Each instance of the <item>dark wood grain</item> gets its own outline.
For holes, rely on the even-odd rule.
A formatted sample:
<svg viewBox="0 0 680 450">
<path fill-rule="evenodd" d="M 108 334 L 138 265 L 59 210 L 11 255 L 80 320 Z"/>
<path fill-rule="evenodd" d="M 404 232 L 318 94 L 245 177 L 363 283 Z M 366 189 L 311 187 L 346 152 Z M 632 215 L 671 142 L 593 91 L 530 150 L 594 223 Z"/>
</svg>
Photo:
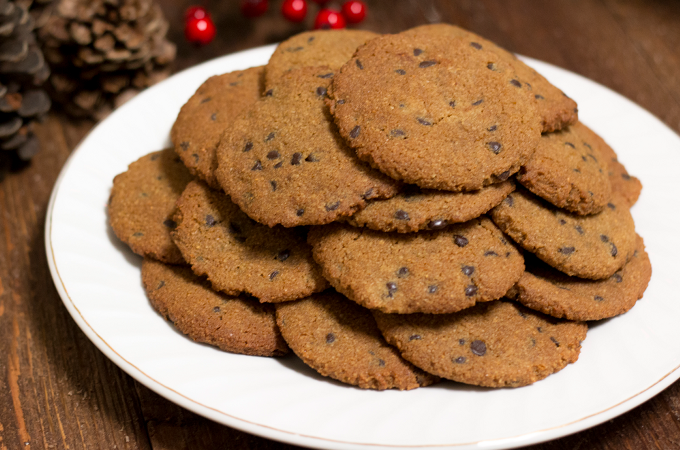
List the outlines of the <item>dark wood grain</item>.
<svg viewBox="0 0 680 450">
<path fill-rule="evenodd" d="M 216 424 L 167 401 L 131 379 L 96 349 L 73 322 L 60 300 L 50 278 L 44 247 L 43 229 L 49 195 L 59 171 L 69 155 L 94 124 L 90 122 L 74 121 L 55 111 L 36 129 L 42 143 L 41 152 L 25 169 L 6 173 L 0 184 L 0 406 L 0 450 L 29 449 L 101 449 L 162 450 L 231 448 L 242 449 L 295 448 Z M 556 0 L 551 2 L 484 0 L 368 0 L 370 15 L 361 27 L 384 33 L 396 32 L 425 22 L 442 21 L 457 24 L 488 37 L 510 50 L 558 65 L 592 79 L 624 95 L 643 106 L 676 131 L 680 131 L 680 2 L 669 0 Z M 531 446 L 530 450 L 617 449 L 680 449 L 680 381 L 631 412 L 589 430 L 548 443 Z M 158 0 L 171 23 L 169 37 L 178 44 L 177 71 L 220 55 L 279 41 L 310 26 L 312 17 L 299 27 L 286 23 L 277 11 L 281 0 L 271 0 L 270 12 L 254 22 L 241 19 L 236 1 L 208 3 L 218 28 L 218 36 L 212 44 L 197 50 L 182 40 L 182 15 L 190 0 Z"/>
</svg>

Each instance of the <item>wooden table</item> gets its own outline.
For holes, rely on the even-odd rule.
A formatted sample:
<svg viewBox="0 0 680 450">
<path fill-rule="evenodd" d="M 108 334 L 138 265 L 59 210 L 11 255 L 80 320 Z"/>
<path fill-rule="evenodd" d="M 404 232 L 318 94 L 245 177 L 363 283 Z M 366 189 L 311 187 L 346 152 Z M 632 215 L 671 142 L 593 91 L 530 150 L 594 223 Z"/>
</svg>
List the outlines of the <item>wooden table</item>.
<svg viewBox="0 0 680 450">
<path fill-rule="evenodd" d="M 55 111 L 37 130 L 42 143 L 41 152 L 26 169 L 7 174 L 0 183 L 0 429 L 0 450 L 39 448 L 54 449 L 212 449 L 217 448 L 262 449 L 291 447 L 221 426 L 177 406 L 146 389 L 111 363 L 83 334 L 66 311 L 54 287 L 47 267 L 43 233 L 47 202 L 60 168 L 73 149 L 95 124 L 87 121 L 74 121 Z M 367 0 L 371 12 L 361 27 L 384 33 L 395 32 L 430 21 L 444 21 L 458 24 L 491 39 L 510 50 L 561 66 L 612 88 L 646 108 L 675 130 L 680 132 L 680 3 L 673 0 L 554 0 L 550 1 L 466 0 Z M 529 447 L 535 449 L 680 449 L 680 381 L 659 395 L 627 414 L 592 429 L 545 444 Z M 217 56 L 280 40 L 304 28 L 287 24 L 277 11 L 281 0 L 271 0 L 272 9 L 265 17 L 250 23 L 239 16 L 236 1 L 212 2 L 211 8 L 220 34 L 212 44 L 197 51 L 184 42 L 182 35 L 182 13 L 190 0 L 160 0 L 171 23 L 169 38 L 178 44 L 177 70 Z"/>
</svg>

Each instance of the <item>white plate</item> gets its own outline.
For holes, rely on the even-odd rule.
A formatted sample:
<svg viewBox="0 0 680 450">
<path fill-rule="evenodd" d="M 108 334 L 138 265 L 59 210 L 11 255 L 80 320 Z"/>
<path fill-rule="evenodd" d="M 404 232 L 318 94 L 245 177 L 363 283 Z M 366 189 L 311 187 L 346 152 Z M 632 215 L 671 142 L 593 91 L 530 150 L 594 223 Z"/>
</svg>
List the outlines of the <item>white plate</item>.
<svg viewBox="0 0 680 450">
<path fill-rule="evenodd" d="M 69 158 L 52 193 L 46 224 L 47 255 L 55 285 L 76 323 L 107 357 L 141 383 L 173 402 L 220 423 L 265 437 L 316 448 L 434 447 L 445 446 L 468 449 L 515 447 L 557 438 L 602 423 L 646 401 L 680 377 L 680 297 L 677 174 L 680 169 L 680 138 L 651 114 L 612 91 L 572 73 L 534 60 L 526 60 L 578 102 L 582 119 L 613 146 L 628 169 L 642 180 L 645 189 L 633 212 L 638 232 L 644 237 L 655 273 L 643 300 L 627 314 L 591 326 L 578 362 L 534 385 L 517 389 L 482 389 L 449 382 L 408 392 L 364 391 L 323 378 L 291 356 L 280 359 L 251 357 L 226 353 L 186 339 L 152 309 L 141 286 L 140 259 L 116 239 L 107 224 L 106 205 L 113 177 L 142 155 L 169 145 L 169 130 L 182 104 L 208 76 L 267 63 L 273 45 L 216 59 L 180 73 L 140 94 L 96 127 Z"/>
</svg>

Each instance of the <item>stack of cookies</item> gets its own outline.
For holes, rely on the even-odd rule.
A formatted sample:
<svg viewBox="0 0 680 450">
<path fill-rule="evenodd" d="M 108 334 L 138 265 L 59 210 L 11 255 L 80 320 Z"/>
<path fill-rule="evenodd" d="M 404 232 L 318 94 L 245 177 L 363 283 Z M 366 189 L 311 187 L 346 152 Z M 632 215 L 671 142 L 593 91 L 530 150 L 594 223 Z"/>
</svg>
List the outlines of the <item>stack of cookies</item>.
<svg viewBox="0 0 680 450">
<path fill-rule="evenodd" d="M 623 314 L 641 298 L 651 275 L 651 265 L 629 211 L 642 187 L 617 160 L 615 152 L 598 136 L 579 121 L 575 102 L 512 54 L 477 35 L 451 25 L 428 25 L 385 37 L 364 31 L 316 31 L 299 34 L 280 44 L 266 66 L 210 77 L 181 109 L 172 130 L 173 148 L 146 155 L 114 179 L 109 208 L 111 227 L 143 260 L 142 279 L 152 305 L 189 337 L 237 354 L 279 356 L 291 350 L 318 373 L 366 389 L 412 389 L 446 379 L 488 387 L 516 387 L 533 383 L 577 361 L 588 322 Z"/>
</svg>

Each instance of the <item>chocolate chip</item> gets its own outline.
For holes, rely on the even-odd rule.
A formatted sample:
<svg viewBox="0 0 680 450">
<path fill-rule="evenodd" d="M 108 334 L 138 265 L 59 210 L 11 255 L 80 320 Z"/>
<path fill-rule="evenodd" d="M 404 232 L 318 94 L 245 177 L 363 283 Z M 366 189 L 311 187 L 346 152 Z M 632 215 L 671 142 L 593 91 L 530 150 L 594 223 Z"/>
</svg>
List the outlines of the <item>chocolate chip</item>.
<svg viewBox="0 0 680 450">
<path fill-rule="evenodd" d="M 397 287 L 396 283 L 392 282 L 385 283 L 388 290 L 388 296 L 391 297 L 392 297 L 393 293 L 397 291 Z"/>
<path fill-rule="evenodd" d="M 269 151 L 266 156 L 267 158 L 267 159 L 271 160 L 279 158 L 280 156 L 279 152 L 275 150 L 271 150 L 273 151 Z"/>
<path fill-rule="evenodd" d="M 361 127 L 357 125 L 351 130 L 349 134 L 350 138 L 355 139 L 359 136 L 361 128 Z"/>
<path fill-rule="evenodd" d="M 504 203 L 505 203 L 510 207 L 512 207 L 514 203 L 514 200 L 512 196 L 508 196 L 504 199 Z"/>
<path fill-rule="evenodd" d="M 396 73 L 400 75 L 405 75 L 406 73 L 406 71 L 402 69 L 399 69 L 395 70 Z"/>
<path fill-rule="evenodd" d="M 496 67 L 494 63 L 489 63 L 488 65 L 487 63 L 487 68 L 491 70 L 496 70 Z"/>
<path fill-rule="evenodd" d="M 562 247 L 558 249 L 558 252 L 567 255 L 572 253 L 575 251 L 575 247 Z"/>
<path fill-rule="evenodd" d="M 263 167 L 260 161 L 258 160 L 254 166 L 253 166 L 251 170 L 254 171 L 262 170 L 263 168 Z"/>
<path fill-rule="evenodd" d="M 625 173 L 622 173 L 621 176 L 624 180 L 630 180 L 631 178 L 631 176 Z"/>
<path fill-rule="evenodd" d="M 299 217 L 303 215 L 305 211 L 304 209 L 299 209 L 296 211 L 296 215 Z"/>
<path fill-rule="evenodd" d="M 336 102 L 339 105 L 343 105 L 345 104 L 345 100 L 343 99 L 341 99 Z"/>
<path fill-rule="evenodd" d="M 607 204 L 607 205 L 610 209 L 615 210 L 616 208 L 616 206 L 614 204 L 610 203 Z"/>
<path fill-rule="evenodd" d="M 276 276 L 279 275 L 280 272 L 275 270 L 269 274 L 269 280 L 272 281 L 273 281 Z"/>
<path fill-rule="evenodd" d="M 277 187 L 277 182 L 273 180 L 269 182 L 271 183 L 270 184 L 272 188 L 272 191 L 276 191 Z"/>
<path fill-rule="evenodd" d="M 469 242 L 468 239 L 463 236 L 459 235 L 454 235 L 453 239 L 454 239 L 455 244 L 460 247 L 465 247 L 468 243 Z"/>
<path fill-rule="evenodd" d="M 479 50 L 480 50 L 482 49 L 482 45 L 476 42 L 471 42 L 470 45 L 471 46 L 476 49 Z"/>
<path fill-rule="evenodd" d="M 500 143 L 495 141 L 492 141 L 487 143 L 488 148 L 495 154 L 501 153 L 500 152 L 502 147 Z"/>
<path fill-rule="evenodd" d="M 484 356 L 487 350 L 486 346 L 484 342 L 480 340 L 473 340 L 470 346 L 472 353 L 478 356 Z"/>
<path fill-rule="evenodd" d="M 301 163 L 302 155 L 301 153 L 297 152 L 293 154 L 291 161 L 291 165 L 298 165 Z"/>
<path fill-rule="evenodd" d="M 497 177 L 500 181 L 504 181 L 508 179 L 510 175 L 510 170 L 508 170 L 504 172 L 498 175 L 497 175 L 496 179 Z"/>
<path fill-rule="evenodd" d="M 433 220 L 428 223 L 428 228 L 431 230 L 440 230 L 444 228 L 448 225 L 448 221 L 441 219 L 435 219 L 437 220 Z"/>
<path fill-rule="evenodd" d="M 272 132 L 268 134 L 265 139 L 264 142 L 268 142 L 274 139 L 275 135 L 275 132 Z"/>
<path fill-rule="evenodd" d="M 492 132 L 497 130 L 497 125 L 494 125 L 490 126 L 487 130 L 487 131 Z"/>
<path fill-rule="evenodd" d="M 281 166 L 282 168 L 283 162 L 284 161 L 279 161 L 278 163 L 273 166 L 276 169 L 280 168 Z"/>
<path fill-rule="evenodd" d="M 541 333 L 543 332 L 542 327 L 537 327 L 537 331 L 540 333 Z"/>
<path fill-rule="evenodd" d="M 211 120 L 214 121 L 217 119 L 217 114 L 215 113 L 214 112 L 211 116 Z"/>
<path fill-rule="evenodd" d="M 583 235 L 584 233 L 584 231 L 582 227 L 578 225 L 575 225 L 574 228 L 579 234 Z"/>
<path fill-rule="evenodd" d="M 594 296 L 594 300 L 600 302 L 598 301 L 602 301 L 605 299 L 601 296 L 598 295 Z"/>
<path fill-rule="evenodd" d="M 399 278 L 403 278 L 409 275 L 409 269 L 406 267 L 402 267 L 397 271 L 397 275 Z"/>
<path fill-rule="evenodd" d="M 205 220 L 205 224 L 209 227 L 213 227 L 217 222 L 213 216 L 211 215 L 206 215 Z"/>
<path fill-rule="evenodd" d="M 562 219 L 560 219 L 559 222 L 561 225 L 565 225 L 567 223 L 566 220 Z"/>
<path fill-rule="evenodd" d="M 584 156 L 581 157 L 584 162 L 587 162 L 587 158 Z"/>
<path fill-rule="evenodd" d="M 373 194 L 374 188 L 369 188 L 362 196 L 364 199 L 371 198 L 372 194 Z"/>
<path fill-rule="evenodd" d="M 382 359 L 378 359 L 378 363 L 379 367 L 384 367 L 385 365 L 385 361 Z"/>
<path fill-rule="evenodd" d="M 409 341 L 416 340 L 420 340 L 422 339 L 420 335 L 416 334 L 415 335 L 411 335 L 409 338 Z"/>
<path fill-rule="evenodd" d="M 166 227 L 173 229 L 177 226 L 177 224 L 174 220 L 170 219 L 166 219 L 163 223 Z"/>
<path fill-rule="evenodd" d="M 566 142 L 563 144 L 572 147 L 570 148 L 575 148 L 574 144 L 573 144 L 570 142 Z"/>
<path fill-rule="evenodd" d="M 520 316 L 524 319 L 528 319 L 528 316 L 522 311 L 518 309 L 517 311 Z"/>
<path fill-rule="evenodd" d="M 418 56 L 423 53 L 423 50 L 418 48 L 415 48 L 413 51 L 414 56 Z"/>
<path fill-rule="evenodd" d="M 327 92 L 327 89 L 323 87 L 317 87 L 316 92 L 317 95 L 320 96 L 325 96 Z"/>
<path fill-rule="evenodd" d="M 333 211 L 337 209 L 340 205 L 340 201 L 337 201 L 337 202 L 330 204 L 325 205 L 326 212 L 327 211 Z"/>
<path fill-rule="evenodd" d="M 453 361 L 458 364 L 462 364 L 466 362 L 466 358 L 462 356 L 456 357 Z"/>
<path fill-rule="evenodd" d="M 623 280 L 622 276 L 620 274 L 616 273 L 610 277 L 615 280 L 617 283 L 621 283 Z"/>
<path fill-rule="evenodd" d="M 329 73 L 320 75 L 319 75 L 316 77 L 323 79 L 327 79 L 333 77 L 334 73 L 332 72 Z"/>
<path fill-rule="evenodd" d="M 487 251 L 485 251 L 484 256 L 498 256 L 498 255 L 495 251 L 489 250 Z"/>
<path fill-rule="evenodd" d="M 578 169 L 573 169 L 573 172 L 580 173 L 582 172 Z"/>
<path fill-rule="evenodd" d="M 432 122 L 424 118 L 417 118 L 417 121 L 422 125 L 427 126 L 431 126 L 432 124 Z"/>
<path fill-rule="evenodd" d="M 253 147 L 253 143 L 249 141 L 249 142 L 246 143 L 243 149 L 243 152 L 249 152 Z"/>
<path fill-rule="evenodd" d="M 479 99 L 481 100 L 478 100 L 472 103 L 473 107 L 474 106 L 480 105 L 483 101 L 483 99 Z"/>
<path fill-rule="evenodd" d="M 465 339 L 459 339 L 459 345 L 465 345 L 466 341 Z"/>
<path fill-rule="evenodd" d="M 219 306 L 215 306 L 213 309 L 213 312 L 217 313 L 221 311 L 221 308 Z"/>
<path fill-rule="evenodd" d="M 600 237 L 601 241 L 605 243 L 609 242 L 609 240 L 608 236 L 602 234 L 601 236 L 600 234 Z"/>
<path fill-rule="evenodd" d="M 309 154 L 305 159 L 306 162 L 316 162 L 320 161 L 313 155 L 315 154 Z"/>
<path fill-rule="evenodd" d="M 328 333 L 326 336 L 326 343 L 329 344 L 334 342 L 336 338 L 335 337 L 334 333 Z"/>
<path fill-rule="evenodd" d="M 269 97 L 273 96 L 273 89 L 270 89 L 265 92 L 264 96 Z"/>
<path fill-rule="evenodd" d="M 474 285 L 470 285 L 465 288 L 465 295 L 468 297 L 475 296 L 473 295 L 477 294 L 477 287 Z"/>
<path fill-rule="evenodd" d="M 355 60 L 356 66 L 361 70 L 365 69 L 364 68 L 364 67 L 360 60 L 356 59 L 358 60 Z"/>
<path fill-rule="evenodd" d="M 389 133 L 394 137 L 400 137 L 405 135 L 405 133 L 403 130 L 399 129 L 394 129 Z"/>
<path fill-rule="evenodd" d="M 449 106 L 453 108 L 456 106 L 456 102 L 453 100 L 449 102 Z"/>
<path fill-rule="evenodd" d="M 428 68 L 438 63 L 434 60 L 427 60 L 429 61 L 424 61 L 419 64 L 419 67 L 422 68 Z"/>
<path fill-rule="evenodd" d="M 140 232 L 135 232 L 133 235 L 133 237 L 140 237 L 144 236 L 144 233 Z"/>
<path fill-rule="evenodd" d="M 404 220 L 408 221 L 410 218 L 408 213 L 407 212 L 400 209 L 401 210 L 397 210 L 394 215 L 395 219 L 400 220 Z"/>
<path fill-rule="evenodd" d="M 611 243 L 612 247 L 611 251 L 611 255 L 614 257 L 617 256 L 618 250 L 617 252 L 617 248 L 614 243 Z"/>
<path fill-rule="evenodd" d="M 537 99 L 544 99 L 544 97 L 542 95 L 538 94 L 536 94 L 535 97 Z"/>
<path fill-rule="evenodd" d="M 558 341 L 553 337 L 550 337 L 550 340 L 557 346 L 555 347 L 560 347 L 560 345 Z"/>
<path fill-rule="evenodd" d="M 165 286 L 165 281 L 163 280 L 162 279 L 156 289 L 160 289 Z"/>
<path fill-rule="evenodd" d="M 183 151 L 185 151 L 187 150 L 189 146 L 189 142 L 183 141 L 185 142 L 181 142 L 180 147 L 181 147 Z"/>
<path fill-rule="evenodd" d="M 516 87 L 521 88 L 521 82 L 517 81 L 519 80 L 512 79 L 509 83 Z"/>
<path fill-rule="evenodd" d="M 462 269 L 462 273 L 467 276 L 471 276 L 474 273 L 475 269 L 473 266 L 463 266 Z"/>
<path fill-rule="evenodd" d="M 428 292 L 429 294 L 433 294 L 437 292 L 438 288 L 436 285 L 432 285 L 428 286 Z"/>
<path fill-rule="evenodd" d="M 280 251 L 277 255 L 276 259 L 280 261 L 284 261 L 288 259 L 291 253 L 292 252 L 288 249 L 287 249 Z"/>
<path fill-rule="evenodd" d="M 194 159 L 196 163 L 197 162 L 199 161 L 199 155 L 195 153 L 191 155 Z M 161 179 L 161 177 L 157 178 L 160 179 Z"/>
</svg>

